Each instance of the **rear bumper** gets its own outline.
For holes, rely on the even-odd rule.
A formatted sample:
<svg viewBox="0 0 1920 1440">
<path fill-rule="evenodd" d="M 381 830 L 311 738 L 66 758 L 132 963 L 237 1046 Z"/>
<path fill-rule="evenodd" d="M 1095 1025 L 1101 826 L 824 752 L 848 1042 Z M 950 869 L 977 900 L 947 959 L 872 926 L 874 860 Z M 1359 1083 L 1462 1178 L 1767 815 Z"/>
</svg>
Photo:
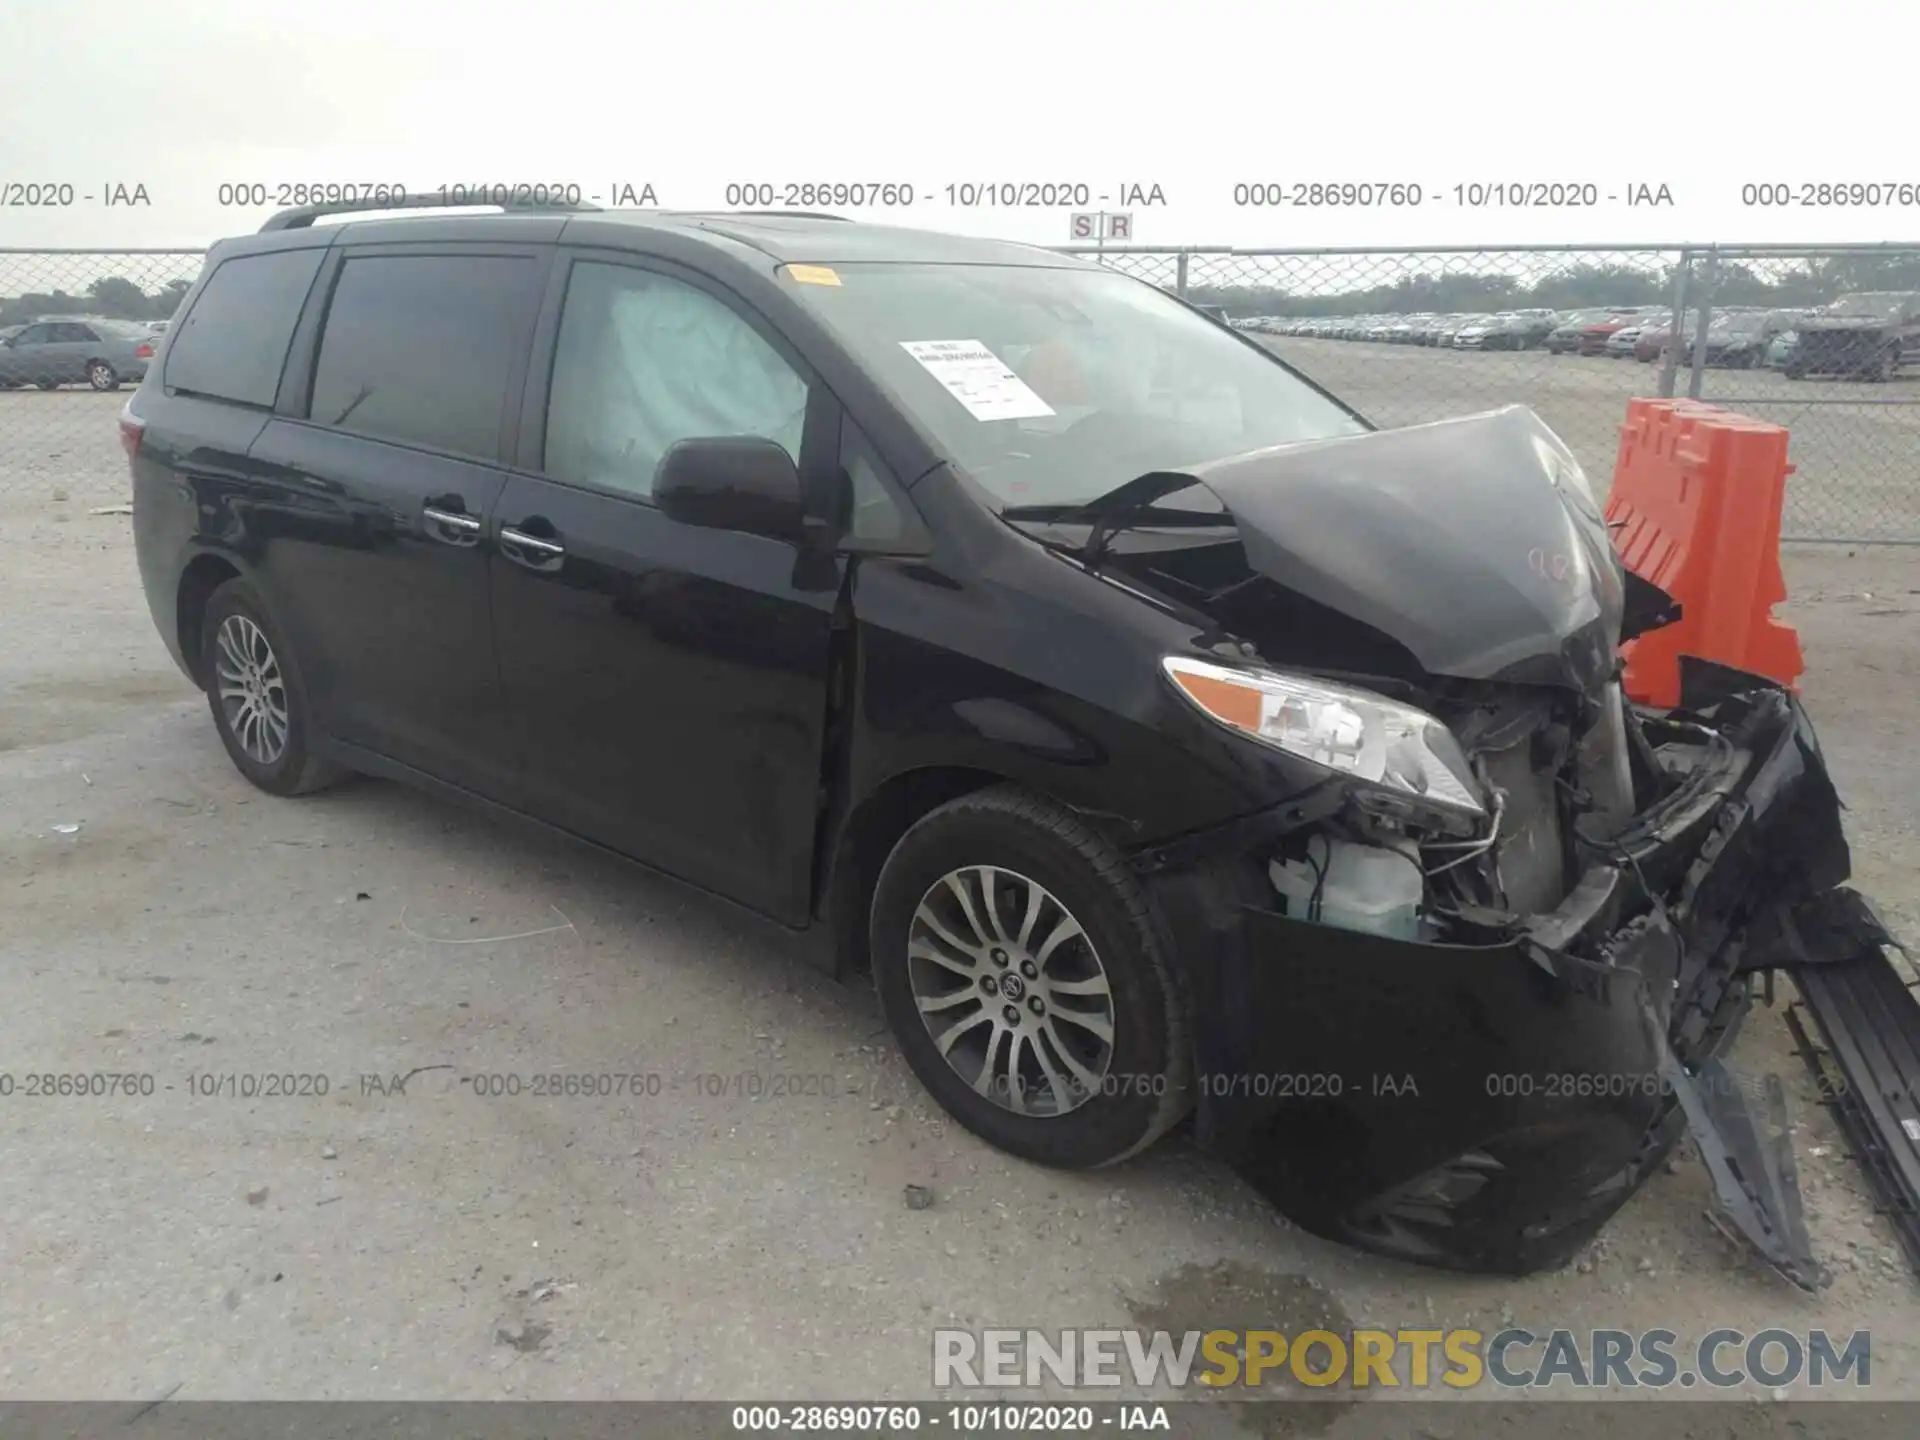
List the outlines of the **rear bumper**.
<svg viewBox="0 0 1920 1440">
<path fill-rule="evenodd" d="M 1715 1058 L 1736 1034 L 1754 987 L 1744 933 L 1835 888 L 1849 870 L 1838 807 L 1808 718 L 1788 693 L 1765 688 L 1725 697 L 1704 715 L 1734 746 L 1708 788 L 1646 817 L 1625 839 L 1633 864 L 1593 866 L 1560 910 L 1493 944 L 1415 944 L 1314 925 L 1277 914 L 1250 867 L 1223 862 L 1156 877 L 1161 901 L 1188 960 L 1194 1007 L 1198 1135 L 1300 1224 L 1328 1238 L 1418 1262 L 1499 1273 L 1524 1273 L 1564 1263 L 1621 1207 L 1692 1123 L 1716 1180 L 1744 1189 L 1727 1204 L 1742 1228 L 1762 1231 L 1769 1260 L 1802 1285 L 1818 1282 L 1794 1194 L 1769 1180 L 1775 1167 L 1753 1151 L 1752 1136 L 1767 1134 Z M 1814 924 L 1797 931 L 1812 951 L 1840 943 Z"/>
</svg>

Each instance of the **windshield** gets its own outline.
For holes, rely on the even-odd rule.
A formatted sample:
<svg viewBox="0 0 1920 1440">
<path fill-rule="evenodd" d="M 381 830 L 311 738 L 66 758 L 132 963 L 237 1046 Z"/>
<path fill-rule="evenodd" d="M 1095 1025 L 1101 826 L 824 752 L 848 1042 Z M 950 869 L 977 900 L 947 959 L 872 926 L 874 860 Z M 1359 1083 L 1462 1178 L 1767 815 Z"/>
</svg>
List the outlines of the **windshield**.
<svg viewBox="0 0 1920 1440">
<path fill-rule="evenodd" d="M 835 267 L 839 284 L 799 283 L 793 290 L 941 447 L 943 453 L 1005 505 L 1080 504 L 1150 471 L 1179 469 L 1231 455 L 1301 441 L 1364 433 L 1368 427 L 1256 346 L 1209 322 L 1150 285 L 1103 270 L 942 264 L 850 264 Z"/>
</svg>

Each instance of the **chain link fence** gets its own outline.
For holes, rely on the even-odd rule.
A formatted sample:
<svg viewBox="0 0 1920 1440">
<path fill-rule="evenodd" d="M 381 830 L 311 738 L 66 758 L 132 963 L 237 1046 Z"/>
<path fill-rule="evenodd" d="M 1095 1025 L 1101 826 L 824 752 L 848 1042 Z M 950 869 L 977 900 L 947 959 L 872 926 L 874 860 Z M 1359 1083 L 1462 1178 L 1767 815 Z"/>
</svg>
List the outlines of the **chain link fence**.
<svg viewBox="0 0 1920 1440">
<path fill-rule="evenodd" d="M 1792 464 L 1783 528 L 1787 539 L 1920 544 L 1920 247 L 1565 247 L 1410 251 L 1080 248 L 1074 250 L 1215 310 L 1382 426 L 1416 424 L 1517 402 L 1528 404 L 1568 441 L 1598 485 L 1610 479 L 1626 402 L 1634 396 L 1693 395 L 1788 427 Z"/>
<path fill-rule="evenodd" d="M 1626 401 L 1637 395 L 1692 394 L 1785 426 L 1793 433 L 1785 531 L 1788 539 L 1920 544 L 1920 247 L 1561 247 L 1515 249 L 1293 250 L 1103 248 L 1078 252 L 1211 307 L 1382 426 L 1414 424 L 1518 402 L 1531 406 L 1569 442 L 1599 485 L 1610 477 Z M 0 251 L 0 335 L 15 342 L 0 347 L 0 504 L 125 499 L 125 468 L 113 422 L 123 388 L 137 381 L 150 351 L 202 264 L 200 251 Z"/>
<path fill-rule="evenodd" d="M 127 391 L 139 381 L 163 338 L 155 327 L 167 323 L 202 267 L 201 251 L 0 251 L 0 508 L 65 515 L 76 506 L 120 504 L 127 500 L 127 468 L 114 421 Z"/>
</svg>

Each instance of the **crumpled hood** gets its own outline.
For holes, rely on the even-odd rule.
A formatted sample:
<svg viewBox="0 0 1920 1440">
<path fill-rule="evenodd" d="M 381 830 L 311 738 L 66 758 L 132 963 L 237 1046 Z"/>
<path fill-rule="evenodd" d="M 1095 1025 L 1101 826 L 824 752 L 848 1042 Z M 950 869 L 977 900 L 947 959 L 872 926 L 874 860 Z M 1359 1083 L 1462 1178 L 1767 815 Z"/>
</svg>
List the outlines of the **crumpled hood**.
<svg viewBox="0 0 1920 1440">
<path fill-rule="evenodd" d="M 1213 491 L 1231 512 L 1252 570 L 1399 641 L 1430 674 L 1567 686 L 1598 696 L 1612 678 L 1621 629 L 1625 580 L 1611 537 L 1568 448 L 1529 408 L 1516 406 L 1460 419 L 1281 447 L 1225 458 L 1186 471 Z"/>
</svg>

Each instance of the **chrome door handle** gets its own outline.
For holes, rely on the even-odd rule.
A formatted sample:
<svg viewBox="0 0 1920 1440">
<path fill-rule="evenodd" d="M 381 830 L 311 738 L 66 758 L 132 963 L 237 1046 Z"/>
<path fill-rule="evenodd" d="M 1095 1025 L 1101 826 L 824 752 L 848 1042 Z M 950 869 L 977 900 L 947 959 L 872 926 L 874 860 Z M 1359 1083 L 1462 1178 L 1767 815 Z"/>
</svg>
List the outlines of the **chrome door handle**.
<svg viewBox="0 0 1920 1440">
<path fill-rule="evenodd" d="M 475 516 L 428 506 L 423 509 L 424 518 L 429 522 L 429 535 L 443 543 L 463 547 L 472 547 L 479 543 L 483 526 L 481 520 Z"/>
<path fill-rule="evenodd" d="M 558 543 L 528 534 L 511 526 L 504 526 L 499 533 L 500 549 L 507 558 L 528 568 L 541 571 L 550 571 L 559 569 L 565 556 L 565 548 Z"/>
</svg>

